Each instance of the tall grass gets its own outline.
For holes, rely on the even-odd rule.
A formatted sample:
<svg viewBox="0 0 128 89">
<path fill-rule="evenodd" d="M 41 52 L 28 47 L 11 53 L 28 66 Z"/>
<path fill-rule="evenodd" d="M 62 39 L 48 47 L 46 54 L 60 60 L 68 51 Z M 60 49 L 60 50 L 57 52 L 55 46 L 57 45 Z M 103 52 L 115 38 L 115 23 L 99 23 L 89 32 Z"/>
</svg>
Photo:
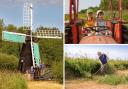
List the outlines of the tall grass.
<svg viewBox="0 0 128 89">
<path fill-rule="evenodd" d="M 128 76 L 124 76 L 112 75 L 106 75 L 106 76 L 99 78 L 97 82 L 99 83 L 103 83 L 113 85 L 124 84 L 128 83 Z"/>
<path fill-rule="evenodd" d="M 27 89 L 27 84 L 23 76 L 24 75 L 22 75 L 19 73 L 8 71 L 0 71 L 0 89 Z"/>
<path fill-rule="evenodd" d="M 116 68 L 116 69 L 121 70 L 128 69 L 128 61 L 126 60 L 111 60 L 108 62 Z"/>
<path fill-rule="evenodd" d="M 53 78 L 60 83 L 63 83 L 63 62 L 61 61 L 56 61 L 54 62 L 53 62 L 52 66 L 52 70 Z"/>
<path fill-rule="evenodd" d="M 100 67 L 100 63 L 95 60 L 91 59 L 93 60 L 88 59 L 84 59 L 76 58 L 77 59 L 71 58 L 66 58 L 65 63 L 65 70 L 66 78 L 68 79 L 72 77 L 87 77 L 91 75 L 91 74 L 96 72 L 98 68 L 99 70 Z"/>
<path fill-rule="evenodd" d="M 96 71 L 100 68 L 100 64 L 99 60 L 92 59 L 86 58 L 70 58 L 66 57 L 65 60 L 65 74 L 67 79 L 69 79 L 75 77 L 87 77 L 93 74 L 95 74 Z M 124 60 L 112 60 L 108 61 L 108 63 L 107 74 L 111 74 L 115 72 L 115 71 L 120 69 L 121 70 L 128 69 L 128 61 Z"/>
<path fill-rule="evenodd" d="M 8 55 L 6 54 L 0 53 L 0 69 L 16 70 L 15 69 L 17 68 L 18 64 L 18 58 L 12 55 Z"/>
<path fill-rule="evenodd" d="M 98 82 L 99 83 L 103 83 L 113 85 L 124 84 L 128 83 L 128 76 L 126 75 L 120 75 L 116 74 L 116 72 L 114 71 L 119 70 L 123 70 L 128 69 L 128 61 L 126 60 L 109 60 L 108 63 L 107 74 L 105 76 L 101 76 L 97 75 L 94 76 L 95 72 L 100 68 L 100 62 L 98 60 L 87 58 L 72 58 L 66 57 L 65 60 L 65 78 L 68 79 L 72 79 L 76 78 L 74 79 L 81 78 L 88 79 L 92 79 Z M 92 76 L 93 74 L 93 78 Z"/>
</svg>

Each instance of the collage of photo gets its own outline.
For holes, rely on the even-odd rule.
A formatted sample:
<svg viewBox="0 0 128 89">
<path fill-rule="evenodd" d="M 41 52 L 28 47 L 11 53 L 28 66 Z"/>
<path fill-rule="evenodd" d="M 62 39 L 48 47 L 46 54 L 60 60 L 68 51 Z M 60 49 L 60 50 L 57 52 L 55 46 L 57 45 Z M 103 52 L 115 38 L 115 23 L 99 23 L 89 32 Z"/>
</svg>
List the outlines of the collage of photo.
<svg viewBox="0 0 128 89">
<path fill-rule="evenodd" d="M 128 25 L 128 0 L 1 0 L 0 3 L 0 89 L 128 89 Z"/>
</svg>

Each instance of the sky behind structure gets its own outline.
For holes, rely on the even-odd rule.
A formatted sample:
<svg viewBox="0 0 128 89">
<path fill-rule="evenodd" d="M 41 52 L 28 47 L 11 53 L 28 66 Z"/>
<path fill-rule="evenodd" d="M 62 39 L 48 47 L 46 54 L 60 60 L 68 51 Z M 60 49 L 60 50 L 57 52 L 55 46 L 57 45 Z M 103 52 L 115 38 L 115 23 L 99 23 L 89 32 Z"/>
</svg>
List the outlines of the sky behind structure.
<svg viewBox="0 0 128 89">
<path fill-rule="evenodd" d="M 67 56 L 72 57 L 85 57 L 96 58 L 98 57 L 97 54 L 98 51 L 102 52 L 108 55 L 110 59 L 127 59 L 128 61 L 128 55 L 127 50 L 128 52 L 128 46 L 126 45 L 65 45 L 65 52 Z"/>
<path fill-rule="evenodd" d="M 63 0 L 0 0 L 0 18 L 3 18 L 4 20 L 5 25 L 12 24 L 16 25 L 17 26 L 22 26 L 23 24 L 23 6 L 24 2 L 29 2 L 33 3 L 33 24 L 34 28 L 35 28 L 41 25 L 45 27 L 56 27 L 60 29 L 62 32 L 63 28 L 63 24 L 62 26 L 63 22 Z"/>
<path fill-rule="evenodd" d="M 79 11 L 82 9 L 86 9 L 91 6 L 99 6 L 101 0 L 79 0 Z M 65 13 L 69 13 L 69 0 L 65 0 Z"/>
</svg>

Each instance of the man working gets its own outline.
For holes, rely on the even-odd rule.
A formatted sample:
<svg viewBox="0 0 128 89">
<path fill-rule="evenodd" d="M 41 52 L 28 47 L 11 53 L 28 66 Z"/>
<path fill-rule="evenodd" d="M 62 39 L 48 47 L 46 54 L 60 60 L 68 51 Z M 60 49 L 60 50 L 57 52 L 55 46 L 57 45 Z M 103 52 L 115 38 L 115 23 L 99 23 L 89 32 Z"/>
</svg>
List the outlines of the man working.
<svg viewBox="0 0 128 89">
<path fill-rule="evenodd" d="M 108 58 L 107 55 L 100 52 L 96 53 L 98 54 L 100 62 L 101 62 L 101 66 L 100 70 L 101 74 L 103 74 L 104 75 L 107 71 L 107 64 L 108 66 L 107 62 Z"/>
</svg>

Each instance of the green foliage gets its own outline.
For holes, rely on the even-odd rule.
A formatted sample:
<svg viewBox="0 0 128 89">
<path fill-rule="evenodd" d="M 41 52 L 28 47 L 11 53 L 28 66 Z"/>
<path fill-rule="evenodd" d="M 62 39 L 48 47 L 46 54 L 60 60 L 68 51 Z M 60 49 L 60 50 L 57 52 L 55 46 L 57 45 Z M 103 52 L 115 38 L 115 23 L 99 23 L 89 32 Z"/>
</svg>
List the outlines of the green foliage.
<svg viewBox="0 0 128 89">
<path fill-rule="evenodd" d="M 58 61 L 62 61 L 63 57 L 63 40 L 61 39 L 40 39 L 39 42 L 40 51 L 42 63 L 43 61 L 46 65 L 47 64 L 51 65 L 52 63 L 53 62 L 57 60 Z"/>
<path fill-rule="evenodd" d="M 83 9 L 79 12 L 80 14 L 85 13 L 86 13 L 88 9 L 92 9 L 93 11 L 94 12 L 95 12 L 100 9 L 100 8 L 96 6 L 97 7 L 90 7 L 87 9 Z"/>
<path fill-rule="evenodd" d="M 52 75 L 53 73 L 53 78 L 58 81 L 58 82 L 63 83 L 63 62 L 61 61 L 55 61 L 54 63 L 53 61 L 52 68 L 52 73 L 53 71 Z"/>
<path fill-rule="evenodd" d="M 99 7 L 103 10 L 108 10 L 110 6 L 109 1 L 110 0 L 101 0 L 100 6 Z M 118 1 L 120 0 L 112 0 L 112 4 L 113 10 L 118 10 Z M 128 5 L 127 7 L 128 3 L 128 0 L 122 0 L 122 6 L 123 10 L 124 10 L 128 9 Z"/>
<path fill-rule="evenodd" d="M 19 73 L 8 71 L 0 71 L 0 89 L 27 89 L 27 84 L 23 76 L 24 75 L 22 75 Z"/>
<path fill-rule="evenodd" d="M 123 20 L 124 20 L 128 21 L 128 11 L 126 10 L 124 10 L 122 16 Z M 87 18 L 86 13 L 87 12 L 83 13 L 79 13 L 78 16 L 79 19 L 86 19 Z M 109 18 L 113 16 L 110 15 L 110 11 L 105 11 L 105 15 L 104 16 L 106 17 L 103 17 L 107 20 L 111 19 Z M 69 15 L 67 14 L 65 14 L 65 21 L 69 20 Z M 118 17 L 118 11 L 113 11 L 116 13 L 116 17 Z M 95 16 L 96 12 L 94 12 L 94 13 L 94 18 L 96 15 Z"/>
<path fill-rule="evenodd" d="M 20 33 L 24 33 L 24 35 L 27 31 L 22 28 L 24 27 L 20 27 L 16 29 L 18 30 L 16 32 Z"/>
<path fill-rule="evenodd" d="M 110 60 L 109 63 L 113 66 L 115 66 L 113 67 L 119 70 L 121 70 L 128 69 L 128 61 L 126 60 Z"/>
<path fill-rule="evenodd" d="M 6 31 L 7 30 L 11 32 L 16 32 L 17 28 L 17 27 L 12 24 L 10 24 L 6 27 Z"/>
<path fill-rule="evenodd" d="M 16 56 L 18 59 L 19 57 L 20 51 L 22 44 L 17 43 L 9 42 L 2 41 L 2 47 L 0 48 L 0 52 L 3 53 Z"/>
<path fill-rule="evenodd" d="M 84 59 L 85 58 L 81 59 L 77 58 L 78 59 L 66 58 L 65 62 L 65 66 L 66 78 L 69 78 L 74 76 L 75 77 L 90 77 L 92 73 L 93 75 L 100 67 L 100 63 L 98 61 L 91 59 L 86 58 Z"/>
<path fill-rule="evenodd" d="M 123 83 L 128 83 L 128 76 L 124 76 L 112 75 L 106 75 L 101 78 L 97 80 L 99 81 L 96 82 L 103 83 L 112 85 L 125 84 Z"/>
<path fill-rule="evenodd" d="M 0 69 L 14 70 L 17 69 L 18 63 L 18 58 L 16 58 L 16 57 L 12 55 L 8 55 L 6 54 L 0 53 Z"/>
<path fill-rule="evenodd" d="M 65 68 L 66 72 L 65 70 L 66 78 L 69 79 L 75 77 L 82 77 L 86 78 L 87 77 L 91 77 L 89 76 L 93 74 L 100 68 L 100 64 L 99 61 L 93 59 L 85 58 L 70 58 L 66 57 L 65 64 Z M 107 74 L 111 74 L 115 72 L 115 70 L 119 69 L 121 70 L 128 69 L 128 61 L 124 60 L 110 60 L 108 63 Z"/>
</svg>

